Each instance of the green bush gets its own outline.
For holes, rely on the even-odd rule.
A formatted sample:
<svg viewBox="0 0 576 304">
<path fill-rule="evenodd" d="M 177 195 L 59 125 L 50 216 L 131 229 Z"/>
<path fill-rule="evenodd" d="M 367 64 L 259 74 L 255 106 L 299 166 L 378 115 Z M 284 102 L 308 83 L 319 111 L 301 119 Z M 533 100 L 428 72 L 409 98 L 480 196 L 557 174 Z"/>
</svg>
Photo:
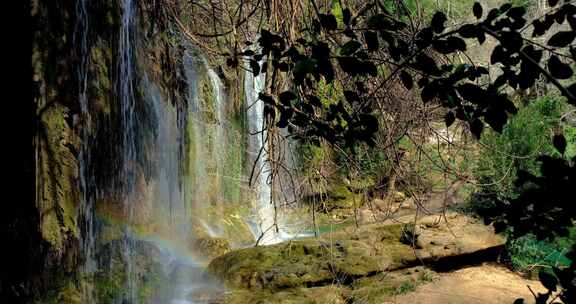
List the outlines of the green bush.
<svg viewBox="0 0 576 304">
<path fill-rule="evenodd" d="M 533 102 L 521 109 L 516 116 L 512 118 L 504 128 L 502 135 L 492 131 L 485 132 L 480 142 L 485 147 L 477 162 L 474 172 L 476 177 L 481 185 L 480 192 L 486 194 L 492 194 L 499 198 L 516 198 L 520 191 L 514 185 L 518 171 L 523 170 L 538 175 L 539 166 L 537 160 L 537 156 L 545 154 L 549 155 L 557 153 L 552 144 L 551 137 L 553 128 L 558 124 L 561 112 L 565 105 L 562 101 L 546 97 Z"/>
<path fill-rule="evenodd" d="M 530 234 L 510 241 L 507 246 L 511 266 L 514 270 L 522 272 L 537 273 L 538 270 L 545 269 L 549 269 L 553 267 L 569 266 L 570 261 L 565 255 L 569 250 L 571 245 L 576 239 L 576 227 L 572 227 L 569 236 L 556 238 L 553 242 L 542 241 L 538 241 L 534 235 Z"/>
<path fill-rule="evenodd" d="M 507 201 L 518 197 L 521 191 L 515 184 L 519 170 L 525 170 L 535 175 L 539 175 L 539 164 L 537 160 L 538 156 L 545 155 L 560 156 L 552 144 L 552 136 L 555 130 L 563 130 L 568 143 L 565 157 L 572 157 L 576 152 L 576 128 L 560 124 L 561 115 L 568 107 L 562 100 L 547 97 L 532 102 L 520 109 L 517 115 L 510 120 L 500 135 L 490 130 L 483 136 L 481 142 L 485 149 L 478 159 L 474 172 L 479 184 L 477 192 L 473 194 L 470 209 L 479 213 L 487 209 L 494 208 L 494 200 L 499 199 Z M 566 237 L 558 237 L 552 241 L 538 241 L 535 236 L 530 234 L 516 239 L 510 237 L 507 245 L 509 262 L 512 268 L 517 271 L 529 273 L 535 273 L 541 269 L 549 269 L 554 266 L 568 265 L 570 261 L 564 255 L 576 240 L 576 228 L 572 228 L 570 235 Z"/>
</svg>

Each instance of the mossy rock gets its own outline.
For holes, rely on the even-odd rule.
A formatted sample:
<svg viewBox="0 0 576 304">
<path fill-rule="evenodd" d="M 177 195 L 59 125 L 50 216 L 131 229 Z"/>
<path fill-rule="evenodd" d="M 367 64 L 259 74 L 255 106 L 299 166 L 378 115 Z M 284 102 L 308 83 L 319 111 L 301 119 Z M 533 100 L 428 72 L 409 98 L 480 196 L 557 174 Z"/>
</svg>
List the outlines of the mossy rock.
<svg viewBox="0 0 576 304">
<path fill-rule="evenodd" d="M 80 194 L 76 184 L 78 177 L 78 163 L 74 155 L 74 151 L 79 145 L 78 138 L 72 131 L 67 121 L 69 114 L 69 110 L 59 103 L 55 102 L 43 111 L 41 117 L 41 126 L 39 136 L 39 162 L 38 175 L 41 182 L 38 190 L 39 194 L 38 211 L 42 216 L 40 225 L 42 236 L 50 245 L 56 256 L 60 256 L 64 254 L 66 243 L 79 236 L 79 230 L 76 223 L 76 216 L 80 198 Z"/>
<path fill-rule="evenodd" d="M 247 291 L 243 290 L 230 292 L 211 302 L 217 304 L 343 304 L 348 303 L 346 294 L 350 292 L 346 287 L 335 285 L 330 286 L 303 288 L 296 288 L 284 290 L 274 293 L 266 291 Z"/>
<path fill-rule="evenodd" d="M 324 235 L 320 238 L 307 238 L 274 245 L 248 248 L 232 251 L 213 260 L 208 267 L 208 272 L 223 281 L 229 288 L 276 291 L 285 289 L 309 286 L 323 286 L 335 283 L 349 284 L 361 278 L 373 276 L 378 273 L 411 267 L 423 262 L 433 262 L 447 258 L 474 253 L 503 246 L 505 239 L 494 233 L 493 228 L 468 217 L 460 215 L 455 216 L 449 215 L 451 219 L 447 222 L 435 222 L 434 218 L 428 217 L 421 219 L 422 225 L 418 224 L 421 246 L 417 248 L 404 244 L 400 241 L 404 224 L 374 224 L 355 229 L 351 227 L 342 231 Z"/>
<path fill-rule="evenodd" d="M 371 255 L 373 249 L 361 242 L 352 240 L 340 240 L 331 244 L 326 241 L 314 239 L 306 239 L 276 245 L 243 249 L 234 251 L 213 260 L 209 266 L 209 271 L 217 277 L 223 279 L 229 287 L 236 288 L 265 289 L 275 290 L 302 286 L 317 285 L 325 285 L 335 280 L 363 276 L 386 269 L 392 261 L 389 257 Z"/>
<path fill-rule="evenodd" d="M 386 303 L 391 297 L 411 291 L 420 285 L 433 281 L 438 276 L 435 272 L 418 265 L 417 267 L 409 268 L 391 272 L 384 272 L 373 276 L 361 278 L 353 282 L 350 287 L 350 291 L 347 295 L 352 302 L 369 303 Z"/>
<path fill-rule="evenodd" d="M 398 271 L 381 273 L 374 275 L 360 278 L 347 285 L 338 284 L 333 282 L 326 286 L 312 287 L 299 287 L 275 291 L 263 290 L 234 290 L 212 300 L 210 303 L 223 304 L 246 304 L 250 303 L 263 304 L 298 304 L 302 303 L 313 304 L 334 304 L 357 303 L 386 303 L 391 300 L 394 296 L 408 292 L 420 285 L 433 281 L 437 275 L 432 271 L 423 267 L 415 267 Z"/>
<path fill-rule="evenodd" d="M 209 237 L 205 237 L 203 238 L 198 238 L 192 241 L 191 249 L 203 258 L 206 259 L 212 259 L 227 253 L 232 249 L 228 240 L 223 238 Z"/>
</svg>

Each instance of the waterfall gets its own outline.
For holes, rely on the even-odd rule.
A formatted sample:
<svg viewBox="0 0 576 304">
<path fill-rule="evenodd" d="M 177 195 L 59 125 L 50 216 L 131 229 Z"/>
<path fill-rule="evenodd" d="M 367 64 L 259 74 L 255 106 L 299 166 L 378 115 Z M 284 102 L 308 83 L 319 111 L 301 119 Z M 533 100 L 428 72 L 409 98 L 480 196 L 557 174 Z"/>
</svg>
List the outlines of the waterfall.
<svg viewBox="0 0 576 304">
<path fill-rule="evenodd" d="M 134 88 L 135 83 L 134 68 L 135 22 L 135 6 L 132 0 L 122 0 L 122 11 L 119 41 L 119 75 L 118 79 L 119 95 L 119 103 L 121 119 L 121 155 L 122 157 L 121 170 L 123 178 L 128 179 L 124 181 L 127 185 L 133 184 L 133 162 L 136 158 L 136 120 Z"/>
<path fill-rule="evenodd" d="M 78 0 L 76 4 L 76 21 L 73 41 L 79 62 L 77 66 L 78 92 L 80 108 L 80 119 L 82 123 L 80 131 L 81 145 L 78 158 L 81 202 L 79 204 L 77 219 L 80 229 L 80 241 L 84 259 L 81 271 L 83 277 L 89 281 L 93 282 L 97 264 L 94 256 L 95 244 L 94 201 L 94 194 L 92 190 L 94 187 L 94 177 L 90 169 L 91 163 L 91 157 L 90 153 L 91 141 L 90 133 L 92 126 L 92 120 L 88 104 L 87 91 L 88 74 L 89 52 L 88 46 L 89 20 L 87 8 L 88 0 Z M 94 295 L 93 284 L 82 284 L 82 290 L 83 301 L 86 303 L 94 303 Z"/>
<path fill-rule="evenodd" d="M 134 72 L 135 18 L 135 6 L 132 0 L 122 0 L 122 10 L 119 39 L 118 96 L 120 118 L 121 146 L 120 151 L 121 161 L 120 176 L 122 180 L 116 182 L 115 187 L 120 187 L 116 191 L 121 190 L 117 194 L 124 202 L 123 208 L 129 223 L 132 221 L 134 210 L 130 203 L 129 197 L 133 195 L 132 191 L 136 180 L 135 176 L 136 156 L 136 118 L 134 88 L 135 83 Z M 134 254 L 134 242 L 130 225 L 126 225 L 125 230 L 126 235 L 123 240 L 123 256 L 126 267 L 126 300 L 130 303 L 137 303 L 137 298 L 135 264 L 133 260 Z"/>
<path fill-rule="evenodd" d="M 222 180 L 225 143 L 225 127 L 224 123 L 225 117 L 223 101 L 223 91 L 221 83 L 216 73 L 209 68 L 206 60 L 193 54 L 189 45 L 183 59 L 183 68 L 188 87 L 187 100 L 189 107 L 189 129 L 188 133 L 191 151 L 190 162 L 192 176 L 189 181 L 193 186 L 190 192 L 193 206 L 197 211 L 195 218 L 200 225 L 212 235 L 218 235 L 222 232 L 219 226 L 205 220 L 209 220 L 205 214 L 199 214 L 199 210 L 211 205 L 216 207 L 222 204 L 223 197 L 222 190 L 223 178 Z M 210 81 L 210 87 L 213 94 L 212 104 L 206 104 L 200 100 L 198 83 L 200 79 L 199 68 L 204 68 Z"/>
<path fill-rule="evenodd" d="M 208 237 L 224 234 L 221 223 L 224 216 L 226 196 L 224 188 L 239 189 L 242 182 L 239 173 L 229 171 L 230 154 L 238 155 L 244 152 L 242 146 L 229 147 L 229 143 L 242 143 L 244 135 L 231 139 L 232 130 L 236 130 L 228 118 L 225 89 L 217 73 L 213 71 L 203 57 L 188 50 L 183 53 L 182 68 L 188 91 L 184 99 L 170 100 L 156 74 L 146 72 L 146 61 L 138 58 L 137 46 L 140 41 L 137 31 L 137 2 L 132 0 L 120 0 L 121 15 L 119 25 L 115 93 L 110 115 L 104 118 L 91 114 L 87 95 L 90 55 L 88 0 L 79 0 L 76 5 L 77 17 L 74 40 L 79 60 L 77 69 L 80 110 L 82 147 L 79 152 L 80 184 L 82 199 L 78 216 L 81 233 L 81 244 L 85 261 L 82 272 L 87 281 L 82 283 L 83 303 L 96 303 L 100 295 L 94 284 L 101 284 L 102 275 L 111 277 L 124 285 L 114 296 L 115 303 L 134 304 L 151 300 L 155 303 L 193 303 L 187 298 L 194 292 L 209 290 L 218 285 L 206 279 L 190 244 L 199 237 L 193 225 L 200 224 Z M 143 296 L 147 278 L 146 267 L 154 263 L 162 265 L 166 274 L 153 285 L 157 290 Z M 94 170 L 111 170 L 104 175 L 114 178 L 101 181 Z M 239 156 L 236 161 L 235 168 L 241 168 L 243 157 Z M 102 143 L 104 152 L 94 145 Z M 210 209 L 211 213 L 203 215 L 204 209 Z"/>
<path fill-rule="evenodd" d="M 156 294 L 157 302 L 166 303 L 191 303 L 185 299 L 191 292 L 203 285 L 202 276 L 203 271 L 194 259 L 189 257 L 186 246 L 181 246 L 195 237 L 192 233 L 190 220 L 193 209 L 189 205 L 186 194 L 190 192 L 192 185 L 187 183 L 184 176 L 185 162 L 186 138 L 188 114 L 194 103 L 190 103 L 186 106 L 173 105 L 163 99 L 158 88 L 145 77 L 143 85 L 153 113 L 155 123 L 154 156 L 152 166 L 154 172 L 152 194 L 154 221 L 168 227 L 160 241 L 153 238 L 147 239 L 163 252 L 159 262 L 166 267 L 166 281 L 163 285 L 171 287 L 163 294 Z"/>
<path fill-rule="evenodd" d="M 260 244 L 267 245 L 277 243 L 283 240 L 276 218 L 277 213 L 272 198 L 272 190 L 270 184 L 270 167 L 268 161 L 268 148 L 264 146 L 266 142 L 267 133 L 264 118 L 264 102 L 258 98 L 259 93 L 263 91 L 265 82 L 264 74 L 260 74 L 255 77 L 248 67 L 245 74 L 244 85 L 248 124 L 248 131 L 250 136 L 248 152 L 252 159 L 256 160 L 255 167 L 256 165 L 255 175 L 257 179 L 255 184 L 257 188 L 257 214 L 258 228 L 255 234 L 255 238 L 260 238 Z"/>
<path fill-rule="evenodd" d="M 218 204 L 222 204 L 224 199 L 222 191 L 222 185 L 224 184 L 223 175 L 223 165 L 225 161 L 225 153 L 224 153 L 226 145 L 225 138 L 225 117 L 223 99 L 224 101 L 222 84 L 217 74 L 210 68 L 204 59 L 204 63 L 207 70 L 207 73 L 211 83 L 212 89 L 215 95 L 214 98 L 214 111 L 216 116 L 214 135 L 214 139 L 212 145 L 212 149 L 215 159 L 215 176 L 219 191 L 217 193 L 216 199 Z"/>
</svg>

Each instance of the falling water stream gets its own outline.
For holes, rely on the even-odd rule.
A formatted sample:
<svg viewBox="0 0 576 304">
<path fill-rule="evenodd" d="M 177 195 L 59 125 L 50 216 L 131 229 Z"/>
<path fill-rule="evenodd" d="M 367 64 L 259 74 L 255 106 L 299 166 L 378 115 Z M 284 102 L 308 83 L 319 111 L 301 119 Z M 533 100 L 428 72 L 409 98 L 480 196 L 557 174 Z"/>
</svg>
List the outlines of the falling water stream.
<svg viewBox="0 0 576 304">
<path fill-rule="evenodd" d="M 142 279 L 142 256 L 162 266 L 164 275 L 150 296 L 152 303 L 187 304 L 195 303 L 190 294 L 218 289 L 218 285 L 204 276 L 204 269 L 190 244 L 200 237 L 195 230 L 198 225 L 205 231 L 202 237 L 223 236 L 224 230 L 220 222 L 225 215 L 225 201 L 241 202 L 241 195 L 230 195 L 232 189 L 240 189 L 242 182 L 243 155 L 248 152 L 254 158 L 263 150 L 258 160 L 257 200 L 256 209 L 258 228 L 253 232 L 256 239 L 262 234 L 260 244 L 274 244 L 290 237 L 282 227 L 276 227 L 267 149 L 262 149 L 266 144 L 262 101 L 257 98 L 264 85 L 263 75 L 253 77 L 251 73 L 246 74 L 244 86 L 246 96 L 248 133 L 248 151 L 242 150 L 246 130 L 232 124 L 227 113 L 228 104 L 221 79 L 209 66 L 206 60 L 187 44 L 182 61 L 182 70 L 188 90 L 184 102 L 168 100 L 155 79 L 138 65 L 137 6 L 135 0 L 120 0 L 121 12 L 118 40 L 117 93 L 117 120 L 107 127 L 117 138 L 111 159 L 117 159 L 110 168 L 117 178 L 110 181 L 106 188 L 99 189 L 94 176 L 91 153 L 97 152 L 92 147 L 96 125 L 92 120 L 87 93 L 90 57 L 88 0 L 78 0 L 76 7 L 78 17 L 74 38 L 79 60 L 77 70 L 82 129 L 80 133 L 83 145 L 79 155 L 82 204 L 78 215 L 85 263 L 83 275 L 93 281 L 102 266 L 96 255 L 101 224 L 97 225 L 96 202 L 111 197 L 118 201 L 122 209 L 120 223 L 110 223 L 110 219 L 98 219 L 110 226 L 118 225 L 122 235 L 119 245 L 124 271 L 124 288 L 116 298 L 118 304 L 130 304 L 141 303 Z M 91 284 L 86 284 L 83 294 L 83 303 L 96 303 L 97 296 Z M 229 167 L 232 162 L 237 168 L 235 172 Z M 204 215 L 206 209 L 213 213 Z"/>
<path fill-rule="evenodd" d="M 136 131 L 137 114 L 135 106 L 135 97 L 134 93 L 135 81 L 135 59 L 134 48 L 136 41 L 135 33 L 136 19 L 135 5 L 132 0 L 122 0 L 122 10 L 119 40 L 119 67 L 118 76 L 121 142 L 120 154 L 121 158 L 120 175 L 121 180 L 116 183 L 119 191 L 118 196 L 124 201 L 123 208 L 128 222 L 132 222 L 135 207 L 131 204 L 135 183 L 135 169 L 137 156 Z M 134 237 L 130 225 L 126 225 L 122 253 L 126 268 L 126 302 L 137 303 L 137 278 L 135 270 L 134 251 Z"/>
<path fill-rule="evenodd" d="M 91 160 L 90 150 L 91 142 L 90 131 L 92 127 L 92 120 L 89 109 L 87 93 L 89 53 L 88 43 L 89 27 L 88 0 L 78 0 L 76 4 L 76 15 L 77 15 L 73 40 L 79 62 L 77 66 L 78 91 L 80 107 L 80 119 L 83 126 L 80 131 L 80 135 L 82 142 L 79 152 L 79 177 L 81 193 L 81 202 L 77 217 L 79 223 L 80 231 L 81 246 L 84 253 L 84 260 L 82 272 L 86 279 L 93 282 L 93 277 L 97 268 L 97 264 L 94 256 L 95 240 L 94 207 L 94 194 L 92 191 L 94 183 L 93 175 L 90 168 Z M 94 293 L 93 284 L 83 284 L 82 289 L 83 301 L 87 303 L 94 303 Z"/>
<path fill-rule="evenodd" d="M 258 244 L 267 245 L 274 244 L 290 238 L 285 232 L 281 225 L 281 221 L 277 220 L 277 214 L 273 200 L 272 191 L 270 184 L 270 169 L 268 155 L 268 147 L 265 146 L 267 134 L 265 126 L 264 115 L 264 102 L 258 98 L 259 93 L 263 91 L 265 83 L 264 73 L 254 76 L 252 72 L 248 71 L 245 74 L 244 86 L 246 97 L 246 101 L 248 124 L 248 129 L 250 137 L 249 142 L 248 152 L 255 161 L 256 170 L 255 171 L 256 180 L 255 184 L 257 191 L 257 204 L 256 208 L 257 216 L 257 228 L 255 232 L 255 238 L 260 239 Z"/>
</svg>

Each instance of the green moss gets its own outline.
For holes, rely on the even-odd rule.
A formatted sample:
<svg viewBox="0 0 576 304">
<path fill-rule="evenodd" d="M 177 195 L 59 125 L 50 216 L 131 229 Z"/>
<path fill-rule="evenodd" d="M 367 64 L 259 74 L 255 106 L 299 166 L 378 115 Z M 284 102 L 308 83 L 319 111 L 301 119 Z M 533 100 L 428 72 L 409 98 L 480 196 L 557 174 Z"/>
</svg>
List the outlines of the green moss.
<svg viewBox="0 0 576 304">
<path fill-rule="evenodd" d="M 219 256 L 223 255 L 231 250 L 230 244 L 227 239 L 221 238 L 199 238 L 194 241 L 192 245 L 192 249 L 197 252 L 203 257 L 210 259 Z"/>
<path fill-rule="evenodd" d="M 237 181 L 241 179 L 244 172 L 246 156 L 245 155 L 245 151 L 247 151 L 247 139 L 244 137 L 247 132 L 244 125 L 243 126 L 245 115 L 237 114 L 230 118 L 230 126 L 227 130 L 227 145 L 224 168 L 226 168 L 226 176 L 222 186 L 224 198 L 227 202 L 240 202 L 242 191 L 242 184 L 237 182 Z"/>
<path fill-rule="evenodd" d="M 66 121 L 68 110 L 58 103 L 54 103 L 43 111 L 41 119 L 42 127 L 39 137 L 40 142 L 39 161 L 40 159 L 39 177 L 42 182 L 39 186 L 40 198 L 38 206 L 41 216 L 41 230 L 43 238 L 50 243 L 54 251 L 59 255 L 63 253 L 65 243 L 69 237 L 78 237 L 79 232 L 75 221 L 79 199 L 79 193 L 74 184 L 78 174 L 78 163 L 69 147 L 78 145 L 77 139 L 70 129 Z"/>
<path fill-rule="evenodd" d="M 346 231 L 334 233 L 325 236 L 321 239 L 302 239 L 276 245 L 236 250 L 215 259 L 209 264 L 209 271 L 226 282 L 232 288 L 268 289 L 272 290 L 295 287 L 323 282 L 329 282 L 340 276 L 353 278 L 365 276 L 375 272 L 380 272 L 390 267 L 394 267 L 415 259 L 412 249 L 408 246 L 398 243 L 400 235 L 400 225 L 390 225 L 377 228 L 372 227 L 365 230 L 351 233 Z"/>
<path fill-rule="evenodd" d="M 263 291 L 234 291 L 215 302 L 219 304 L 280 304 L 341 304 L 350 303 L 346 301 L 347 288 L 336 285 L 331 286 L 308 288 L 297 288 L 285 290 L 274 293 Z"/>
<path fill-rule="evenodd" d="M 433 281 L 436 275 L 433 271 L 420 267 L 416 267 L 403 270 L 385 273 L 381 273 L 377 275 L 355 281 L 352 286 L 352 290 L 349 295 L 352 299 L 369 303 L 380 303 L 385 302 L 394 296 L 407 293 L 413 291 L 420 285 Z"/>
<path fill-rule="evenodd" d="M 103 41 L 99 41 L 91 48 L 91 62 L 90 69 L 93 74 L 88 89 L 96 111 L 107 115 L 111 114 L 111 99 L 113 88 L 112 80 L 112 75 L 109 69 L 110 64 L 112 60 L 112 49 Z"/>
</svg>

